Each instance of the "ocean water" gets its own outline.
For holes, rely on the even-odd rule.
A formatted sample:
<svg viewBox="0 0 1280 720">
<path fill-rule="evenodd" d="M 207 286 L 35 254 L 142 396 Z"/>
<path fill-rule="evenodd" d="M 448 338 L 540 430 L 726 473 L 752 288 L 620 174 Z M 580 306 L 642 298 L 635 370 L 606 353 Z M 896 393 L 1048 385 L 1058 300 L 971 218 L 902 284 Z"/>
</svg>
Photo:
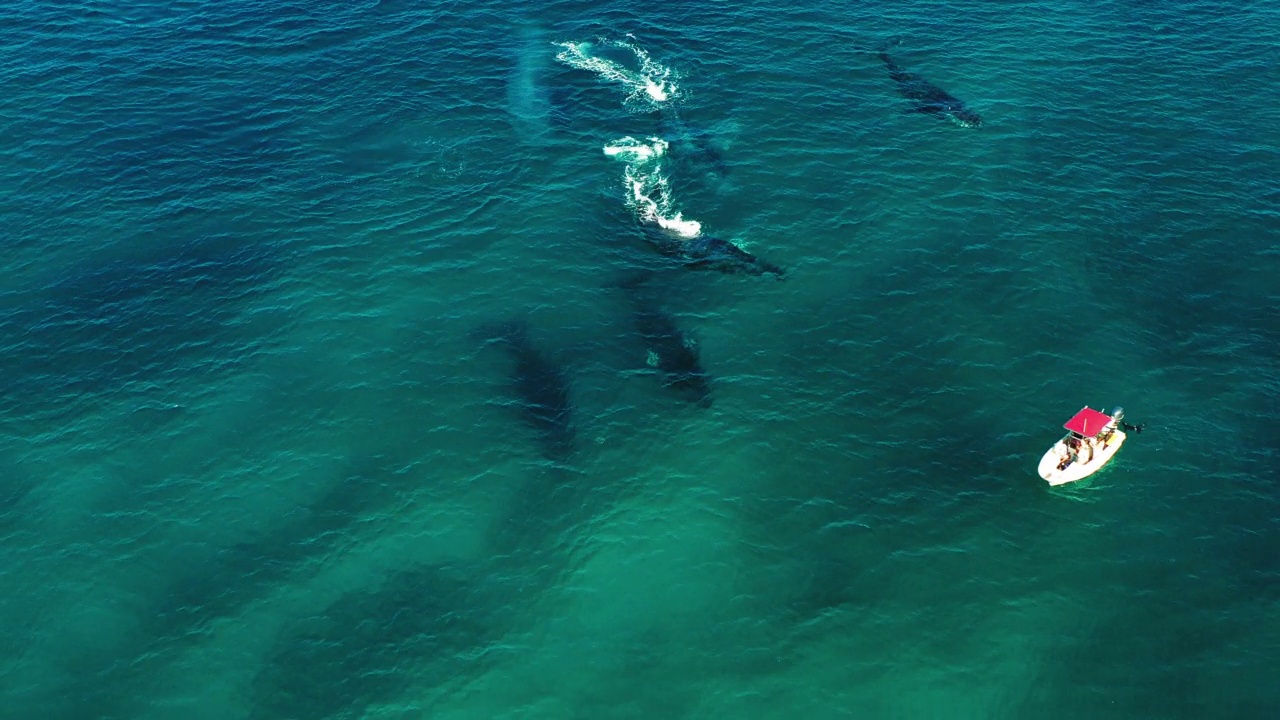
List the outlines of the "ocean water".
<svg viewBox="0 0 1280 720">
<path fill-rule="evenodd" d="M 0 717 L 57 719 L 416 718 L 1275 718 L 1280 703 L 1280 61 L 1275 3 L 1211 1 L 810 3 L 626 2 L 43 2 L 19 0 L 0 9 L 3 270 L 0 274 Z M 1088 482 L 1050 490 L 1034 467 L 1081 406 L 1123 407 L 1146 428 Z M 895 62 L 963 100 L 984 122 L 968 129 L 911 109 L 876 53 L 886 47 Z M 782 268 L 786 277 L 688 268 L 659 251 L 714 236 Z M 662 372 L 667 358 L 692 358 L 703 373 Z"/>
</svg>

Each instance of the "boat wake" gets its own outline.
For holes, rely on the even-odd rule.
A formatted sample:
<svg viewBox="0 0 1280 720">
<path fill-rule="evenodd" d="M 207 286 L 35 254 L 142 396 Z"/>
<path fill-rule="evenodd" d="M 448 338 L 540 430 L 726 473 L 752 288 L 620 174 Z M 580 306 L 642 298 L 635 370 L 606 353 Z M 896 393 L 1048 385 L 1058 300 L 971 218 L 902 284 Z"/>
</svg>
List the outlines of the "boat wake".
<svg viewBox="0 0 1280 720">
<path fill-rule="evenodd" d="M 556 60 L 577 69 L 587 70 L 595 73 L 604 79 L 624 86 L 629 91 L 623 105 L 634 111 L 648 112 L 662 107 L 680 96 L 676 73 L 652 59 L 644 49 L 630 42 L 614 40 L 599 39 L 595 42 L 554 42 L 560 49 L 556 56 Z M 604 57 L 598 50 L 606 51 L 610 49 L 630 51 L 634 55 L 636 67 L 630 68 L 624 63 Z"/>
<path fill-rule="evenodd" d="M 662 159 L 668 147 L 668 143 L 660 138 L 650 138 L 646 142 L 627 136 L 604 147 L 604 154 L 626 162 L 624 178 L 628 206 L 634 210 L 642 222 L 652 223 L 683 238 L 690 239 L 698 237 L 701 233 L 701 223 L 683 218 L 682 213 L 675 209 L 667 176 L 662 171 Z"/>
</svg>

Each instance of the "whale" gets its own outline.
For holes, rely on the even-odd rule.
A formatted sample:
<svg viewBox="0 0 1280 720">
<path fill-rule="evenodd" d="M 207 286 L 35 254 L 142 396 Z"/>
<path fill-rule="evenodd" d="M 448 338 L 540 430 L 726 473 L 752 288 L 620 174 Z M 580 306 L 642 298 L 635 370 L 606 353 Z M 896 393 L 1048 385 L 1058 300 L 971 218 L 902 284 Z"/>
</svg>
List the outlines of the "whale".
<svg viewBox="0 0 1280 720">
<path fill-rule="evenodd" d="M 537 433 L 543 456 L 554 462 L 564 462 L 574 451 L 575 435 L 569 387 L 564 371 L 540 351 L 530 340 L 527 326 L 523 321 L 512 320 L 484 326 L 475 333 L 479 339 L 498 343 L 506 349 L 514 363 L 512 370 L 512 390 L 520 402 L 521 413 L 527 423 Z"/>
<path fill-rule="evenodd" d="M 696 346 L 681 330 L 674 319 L 644 287 L 650 272 L 620 280 L 614 285 L 624 290 L 631 305 L 632 321 L 648 353 L 648 364 L 661 374 L 663 386 L 689 402 L 703 408 L 709 408 L 712 404 L 710 377 L 702 366 Z"/>
<path fill-rule="evenodd" d="M 684 242 L 682 253 L 684 264 L 689 267 L 697 269 L 708 269 L 726 273 L 744 273 L 757 276 L 771 274 L 780 280 L 785 278 L 785 272 L 780 266 L 758 257 L 729 242 L 713 236 L 704 235 Z"/>
<path fill-rule="evenodd" d="M 672 155 L 678 158 L 684 158 L 703 170 L 722 177 L 728 175 L 729 167 L 721 151 L 710 132 L 704 129 L 692 127 L 682 118 L 676 109 L 672 108 L 663 112 L 661 116 L 661 134 L 669 141 Z"/>
<path fill-rule="evenodd" d="M 900 94 L 913 102 L 914 107 L 909 111 L 928 114 L 947 120 L 961 127 L 976 128 L 983 126 L 982 118 L 962 101 L 920 76 L 906 70 L 894 62 L 885 50 L 879 50 L 878 56 L 885 65 Z"/>
<path fill-rule="evenodd" d="M 700 234 L 691 238 L 682 236 L 659 226 L 646 224 L 643 228 L 646 239 L 664 256 L 691 270 L 709 270 L 727 274 L 745 274 L 755 276 L 772 275 L 779 280 L 785 279 L 786 271 L 778 265 L 750 253 L 732 243 L 712 235 Z"/>
<path fill-rule="evenodd" d="M 756 256 L 728 241 L 702 232 L 700 221 L 684 218 L 672 198 L 669 182 L 663 171 L 662 161 L 670 143 L 656 137 L 645 143 L 628 136 L 604 147 L 605 154 L 628 162 L 624 177 L 628 204 L 636 213 L 636 220 L 643 235 L 660 254 L 691 269 L 707 269 L 727 273 L 742 273 L 754 275 L 771 274 L 782 280 L 786 272 L 781 267 Z"/>
</svg>

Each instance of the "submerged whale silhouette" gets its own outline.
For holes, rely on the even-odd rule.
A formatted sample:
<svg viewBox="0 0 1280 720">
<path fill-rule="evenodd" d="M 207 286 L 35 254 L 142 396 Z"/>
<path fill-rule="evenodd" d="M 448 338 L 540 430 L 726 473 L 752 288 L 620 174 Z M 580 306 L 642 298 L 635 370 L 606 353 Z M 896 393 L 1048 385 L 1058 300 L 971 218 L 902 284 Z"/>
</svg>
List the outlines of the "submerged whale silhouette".
<svg viewBox="0 0 1280 720">
<path fill-rule="evenodd" d="M 664 310 L 652 293 L 643 287 L 652 273 L 642 273 L 620 280 L 614 285 L 625 291 L 632 307 L 632 320 L 649 355 L 649 364 L 660 372 L 665 386 L 690 402 L 704 408 L 712 406 L 709 377 L 701 364 L 696 345 L 685 336 L 672 316 Z"/>
<path fill-rule="evenodd" d="M 929 114 L 948 120 L 962 127 L 975 128 L 982 126 L 982 118 L 962 101 L 920 76 L 907 71 L 895 63 L 885 50 L 880 50 L 877 55 L 885 64 L 901 95 L 915 103 L 911 111 Z"/>
<path fill-rule="evenodd" d="M 535 347 L 529 338 L 526 323 L 514 320 L 483 326 L 474 333 L 478 339 L 500 343 L 507 351 L 514 362 L 512 370 L 512 389 L 519 400 L 524 419 L 537 433 L 544 457 L 555 462 L 564 462 L 573 452 L 576 434 L 573 422 L 569 386 L 563 370 Z"/>
<path fill-rule="evenodd" d="M 722 177 L 728 175 L 729 169 L 722 151 L 717 145 L 711 132 L 704 129 L 691 127 L 674 107 L 663 112 L 661 118 L 661 132 L 670 144 L 672 155 L 691 161 L 703 171 L 710 172 Z"/>
</svg>

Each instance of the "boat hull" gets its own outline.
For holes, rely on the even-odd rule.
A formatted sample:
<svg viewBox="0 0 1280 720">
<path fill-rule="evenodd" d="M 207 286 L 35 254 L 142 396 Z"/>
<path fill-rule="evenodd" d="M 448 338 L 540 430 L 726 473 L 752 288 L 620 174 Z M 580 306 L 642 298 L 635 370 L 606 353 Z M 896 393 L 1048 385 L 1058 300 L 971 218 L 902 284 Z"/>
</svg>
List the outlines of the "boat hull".
<svg viewBox="0 0 1280 720">
<path fill-rule="evenodd" d="M 1082 461 L 1088 457 L 1088 449 L 1082 448 L 1078 454 L 1080 460 L 1071 463 L 1059 471 L 1058 466 L 1068 451 L 1064 438 L 1053 445 L 1044 455 L 1039 463 L 1038 474 L 1052 486 L 1058 486 L 1081 480 L 1092 475 L 1112 459 L 1126 439 L 1126 433 L 1116 428 L 1106 447 L 1094 440 L 1092 457 L 1086 462 Z"/>
</svg>

